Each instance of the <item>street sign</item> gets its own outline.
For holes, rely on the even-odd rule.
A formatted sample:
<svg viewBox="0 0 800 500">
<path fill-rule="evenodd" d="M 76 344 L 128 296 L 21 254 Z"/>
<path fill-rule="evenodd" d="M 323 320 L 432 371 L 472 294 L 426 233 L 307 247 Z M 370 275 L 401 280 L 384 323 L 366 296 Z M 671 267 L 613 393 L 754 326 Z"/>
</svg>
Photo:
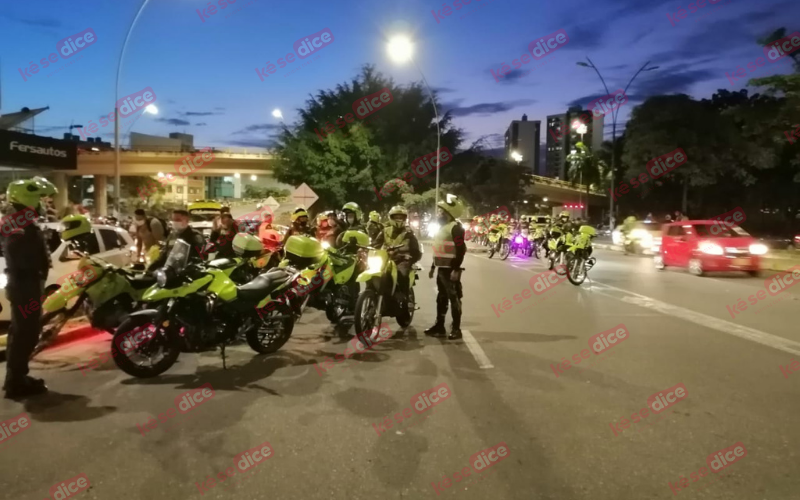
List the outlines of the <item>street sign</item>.
<svg viewBox="0 0 800 500">
<path fill-rule="evenodd" d="M 273 213 L 280 205 L 280 203 L 275 200 L 274 197 L 271 196 L 265 200 L 262 206 L 269 208 Z"/>
<path fill-rule="evenodd" d="M 308 208 L 312 205 L 318 200 L 318 196 L 314 192 L 306 183 L 302 183 L 292 194 L 292 199 L 294 203 L 298 205 L 303 207 Z"/>
</svg>

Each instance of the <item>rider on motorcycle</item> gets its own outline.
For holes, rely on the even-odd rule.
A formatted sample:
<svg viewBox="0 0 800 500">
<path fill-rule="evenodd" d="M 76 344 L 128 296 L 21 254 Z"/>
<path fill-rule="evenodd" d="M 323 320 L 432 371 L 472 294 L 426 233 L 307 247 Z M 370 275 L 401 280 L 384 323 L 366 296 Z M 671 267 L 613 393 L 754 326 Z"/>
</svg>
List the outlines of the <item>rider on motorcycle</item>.
<svg viewBox="0 0 800 500">
<path fill-rule="evenodd" d="M 421 259 L 420 245 L 412 230 L 407 226 L 408 214 L 406 208 L 400 205 L 396 205 L 389 210 L 389 225 L 375 238 L 374 245 L 377 249 L 384 245 L 388 248 L 401 246 L 390 252 L 390 258 L 395 261 L 399 274 L 398 283 L 399 289 L 404 295 L 408 293 L 409 274 L 413 265 Z M 404 299 L 401 303 L 405 303 Z"/>
<path fill-rule="evenodd" d="M 383 233 L 384 229 L 384 225 L 380 221 L 380 214 L 376 211 L 371 211 L 369 215 L 369 220 L 366 229 L 371 241 L 375 242 L 378 236 Z"/>
<path fill-rule="evenodd" d="M 342 211 L 345 217 L 344 231 L 359 231 L 366 234 L 366 230 L 361 222 L 361 219 L 363 214 L 358 204 L 352 202 L 348 202 L 343 206 Z M 336 240 L 336 248 L 340 248 L 346 244 L 350 243 L 350 241 L 343 241 L 343 235 L 346 233 L 342 233 Z"/>
<path fill-rule="evenodd" d="M 292 225 L 286 233 L 282 242 L 282 246 L 284 246 L 290 237 L 294 235 L 302 235 L 314 237 L 315 235 L 312 229 L 308 225 L 309 217 L 307 211 L 303 208 L 298 208 L 291 214 L 291 219 Z"/>
</svg>

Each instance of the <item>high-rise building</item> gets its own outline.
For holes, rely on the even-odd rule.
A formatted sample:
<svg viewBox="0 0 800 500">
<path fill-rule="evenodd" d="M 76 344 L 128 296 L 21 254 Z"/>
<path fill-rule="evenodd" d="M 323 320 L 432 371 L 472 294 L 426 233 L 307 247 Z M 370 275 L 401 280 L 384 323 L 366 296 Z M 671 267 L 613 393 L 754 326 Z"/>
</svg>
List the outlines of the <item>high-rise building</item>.
<svg viewBox="0 0 800 500">
<path fill-rule="evenodd" d="M 531 174 L 539 174 L 540 130 L 540 121 L 528 121 L 528 117 L 524 114 L 521 120 L 513 120 L 505 133 L 505 156 L 507 160 L 517 162 L 521 165 L 527 165 Z M 522 159 L 520 161 L 518 155 L 521 155 Z"/>
<path fill-rule="evenodd" d="M 591 111 L 583 110 L 579 108 L 571 108 L 564 114 L 547 116 L 546 163 L 544 176 L 567 180 L 567 172 L 566 157 L 572 152 L 575 143 L 581 141 L 581 136 L 572 126 L 576 120 L 586 124 L 587 130 L 583 137 L 583 142 L 588 145 L 593 152 L 597 152 L 602 146 L 603 138 L 604 116 L 594 117 Z"/>
</svg>

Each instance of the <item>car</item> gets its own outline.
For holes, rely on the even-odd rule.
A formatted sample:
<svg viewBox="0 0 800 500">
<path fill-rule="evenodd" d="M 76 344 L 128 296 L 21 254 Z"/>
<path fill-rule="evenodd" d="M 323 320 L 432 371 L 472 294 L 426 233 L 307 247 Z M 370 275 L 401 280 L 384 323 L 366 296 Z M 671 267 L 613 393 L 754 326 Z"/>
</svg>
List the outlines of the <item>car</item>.
<svg viewBox="0 0 800 500">
<path fill-rule="evenodd" d="M 689 220 L 663 224 L 660 243 L 653 246 L 655 269 L 662 270 L 668 266 L 688 268 L 689 272 L 697 276 L 710 272 L 744 271 L 756 277 L 762 269 L 762 256 L 767 253 L 768 247 L 752 236 L 739 226 L 727 227 L 714 220 Z"/>
<path fill-rule="evenodd" d="M 89 239 L 88 253 L 120 267 L 130 264 L 135 250 L 135 244 L 129 233 L 122 228 L 105 225 L 92 225 L 95 239 Z M 53 289 L 64 277 L 78 271 L 78 264 L 80 257 L 68 249 L 67 242 L 61 239 L 61 222 L 48 222 L 39 224 L 44 234 L 46 243 L 51 254 L 52 269 L 50 269 L 45 286 L 46 291 Z M 0 292 L 0 305 L 2 309 L 0 313 L 0 321 L 10 321 L 11 315 L 11 309 L 5 293 Z M 4 271 L 0 276 L 0 289 L 5 289 L 8 281 Z M 0 246 L 0 266 L 5 269 L 6 263 Z"/>
<path fill-rule="evenodd" d="M 188 205 L 187 211 L 190 213 L 190 219 L 189 226 L 203 234 L 204 237 L 208 238 L 213 230 L 214 221 L 222 212 L 223 205 L 217 202 L 206 200 L 199 200 Z"/>
</svg>

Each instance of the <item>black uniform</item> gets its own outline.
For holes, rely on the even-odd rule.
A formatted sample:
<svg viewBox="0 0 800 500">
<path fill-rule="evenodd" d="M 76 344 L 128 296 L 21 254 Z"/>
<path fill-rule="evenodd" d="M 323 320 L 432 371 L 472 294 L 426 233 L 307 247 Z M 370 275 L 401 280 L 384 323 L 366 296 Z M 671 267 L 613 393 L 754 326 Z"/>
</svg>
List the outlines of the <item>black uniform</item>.
<svg viewBox="0 0 800 500">
<path fill-rule="evenodd" d="M 222 232 L 224 228 L 220 227 L 219 229 L 212 231 L 209 240 L 214 246 L 216 252 L 216 258 L 232 258 L 236 256 L 232 243 L 236 233 L 235 229 L 230 229 L 225 233 Z"/>
<path fill-rule="evenodd" d="M 192 227 L 188 227 L 180 233 L 173 229 L 170 233 L 167 239 L 164 251 L 155 262 L 151 264 L 150 269 L 154 270 L 163 267 L 176 241 L 180 240 L 184 241 L 190 245 L 189 262 L 203 262 L 208 253 L 205 248 L 206 242 L 202 234 L 196 231 Z"/>
<path fill-rule="evenodd" d="M 281 244 L 283 247 L 291 236 L 304 236 L 315 237 L 315 231 L 311 227 L 307 226 L 301 226 L 295 223 L 294 222 L 290 228 L 287 231 Z"/>
<path fill-rule="evenodd" d="M 41 332 L 41 306 L 44 299 L 44 287 L 51 265 L 50 258 L 41 229 L 36 223 L 32 222 L 24 227 L 15 229 L 8 233 L 3 233 L 2 244 L 7 266 L 5 270 L 8 280 L 6 288 L 6 295 L 11 305 L 11 325 L 9 330 L 7 352 L 6 389 L 25 384 L 29 372 L 28 361 L 39 340 Z M 27 209 L 20 205 L 14 205 L 8 214 Z"/>
<path fill-rule="evenodd" d="M 444 334 L 444 324 L 449 304 L 452 308 L 452 330 L 449 339 L 457 339 L 461 338 L 460 326 L 462 314 L 462 306 L 461 299 L 463 295 L 462 286 L 460 278 L 456 281 L 450 280 L 453 270 L 460 270 L 467 250 L 465 239 L 465 230 L 459 222 L 453 226 L 451 234 L 455 248 L 455 256 L 451 262 L 451 267 L 438 267 L 437 274 L 437 315 L 436 324 L 425 331 L 428 335 Z"/>
</svg>

